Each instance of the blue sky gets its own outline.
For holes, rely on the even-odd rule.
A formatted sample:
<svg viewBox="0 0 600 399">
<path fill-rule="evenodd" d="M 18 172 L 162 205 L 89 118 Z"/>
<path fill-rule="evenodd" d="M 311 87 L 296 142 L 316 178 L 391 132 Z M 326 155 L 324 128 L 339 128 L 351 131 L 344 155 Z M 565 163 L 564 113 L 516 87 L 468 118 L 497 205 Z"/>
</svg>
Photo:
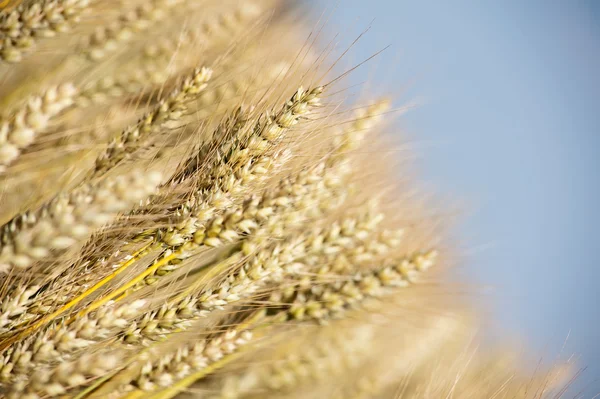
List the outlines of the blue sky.
<svg viewBox="0 0 600 399">
<path fill-rule="evenodd" d="M 590 384 L 587 394 L 600 392 L 600 349 L 600 241 L 597 229 L 600 223 L 600 2 L 590 1 L 411 1 L 383 0 L 377 1 L 340 0 L 327 27 L 350 41 L 371 24 L 371 29 L 352 51 L 347 63 L 351 65 L 388 45 L 392 46 L 373 62 L 353 73 L 348 84 L 369 80 L 374 92 L 402 93 L 399 103 L 417 98 L 422 105 L 400 118 L 398 124 L 415 147 L 422 176 L 443 195 L 467 205 L 459 231 L 466 261 L 455 272 L 472 276 L 484 289 L 476 290 L 476 297 L 490 302 L 497 335 L 518 335 L 534 355 L 551 357 L 559 353 L 567 336 L 566 352 L 580 354 L 580 364 L 589 366 L 581 381 Z M 333 2 L 312 0 L 316 8 L 333 10 Z"/>
</svg>

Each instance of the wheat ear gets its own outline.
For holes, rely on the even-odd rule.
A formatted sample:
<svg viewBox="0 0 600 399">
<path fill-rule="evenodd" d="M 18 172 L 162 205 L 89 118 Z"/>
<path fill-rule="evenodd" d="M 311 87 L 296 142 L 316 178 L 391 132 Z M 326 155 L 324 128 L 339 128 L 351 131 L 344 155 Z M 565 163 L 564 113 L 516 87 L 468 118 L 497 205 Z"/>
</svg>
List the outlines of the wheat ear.
<svg viewBox="0 0 600 399">
<path fill-rule="evenodd" d="M 22 150 L 34 142 L 36 136 L 45 130 L 49 124 L 51 119 L 66 109 L 73 105 L 77 92 L 76 88 L 72 84 L 66 83 L 56 87 L 48 89 L 43 95 L 29 98 L 21 108 L 3 120 L 0 120 L 0 174 L 10 164 L 18 158 Z"/>
<path fill-rule="evenodd" d="M 36 212 L 28 212 L 13 219 L 1 228 L 0 264 L 5 273 L 13 268 L 24 269 L 29 267 L 35 262 L 47 257 L 53 251 L 65 250 L 78 242 L 83 242 L 96 229 L 110 222 L 116 214 L 129 209 L 155 191 L 161 179 L 159 172 L 148 172 L 141 170 L 136 170 L 129 174 L 107 179 L 96 185 L 85 185 L 68 194 L 59 196 Z"/>
<path fill-rule="evenodd" d="M 21 61 L 25 52 L 34 45 L 38 38 L 49 37 L 67 31 L 70 24 L 77 21 L 79 16 L 88 6 L 91 0 L 45 0 L 38 2 L 30 2 L 30 4 L 21 4 L 15 9 L 0 17 L 0 59 L 7 62 L 14 63 Z"/>
</svg>

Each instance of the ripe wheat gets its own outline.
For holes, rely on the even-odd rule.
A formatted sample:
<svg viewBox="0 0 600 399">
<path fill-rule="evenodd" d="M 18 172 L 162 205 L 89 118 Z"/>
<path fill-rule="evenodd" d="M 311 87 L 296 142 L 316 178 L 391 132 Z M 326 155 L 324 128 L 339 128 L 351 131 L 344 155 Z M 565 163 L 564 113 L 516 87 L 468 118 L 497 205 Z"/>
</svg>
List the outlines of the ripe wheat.
<svg viewBox="0 0 600 399">
<path fill-rule="evenodd" d="M 118 398 L 389 397 L 541 397 L 552 390 L 555 377 L 529 380 L 524 372 L 513 378 L 512 366 L 478 354 L 472 365 L 465 356 L 473 328 L 465 309 L 438 298 L 445 293 L 439 268 L 452 259 L 441 225 L 425 210 L 429 205 L 404 178 L 383 131 L 391 111 L 388 98 L 350 105 L 331 48 L 300 22 L 301 10 L 283 1 L 202 0 L 3 0 L 0 8 L 0 398 Z"/>
</svg>

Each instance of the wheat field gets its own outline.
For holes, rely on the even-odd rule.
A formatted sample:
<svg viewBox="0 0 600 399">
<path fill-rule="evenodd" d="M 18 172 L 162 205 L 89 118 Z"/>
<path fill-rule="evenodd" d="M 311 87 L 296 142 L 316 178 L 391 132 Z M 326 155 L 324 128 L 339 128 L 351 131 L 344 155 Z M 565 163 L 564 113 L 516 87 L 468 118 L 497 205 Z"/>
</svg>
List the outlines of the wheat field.
<svg viewBox="0 0 600 399">
<path fill-rule="evenodd" d="M 451 298 L 442 273 L 457 259 L 441 208 L 413 179 L 402 142 L 394 137 L 392 121 L 403 112 L 390 99 L 348 96 L 345 78 L 353 70 L 339 68 L 347 49 L 339 49 L 320 31 L 325 22 L 307 20 L 300 4 L 278 0 L 4 0 L 0 2 L 0 285 L 0 396 L 8 398 L 476 398 L 560 398 L 566 373 L 564 366 L 543 372 L 524 369 L 510 348 L 482 352 L 477 345 L 477 318 L 464 301 Z"/>
</svg>

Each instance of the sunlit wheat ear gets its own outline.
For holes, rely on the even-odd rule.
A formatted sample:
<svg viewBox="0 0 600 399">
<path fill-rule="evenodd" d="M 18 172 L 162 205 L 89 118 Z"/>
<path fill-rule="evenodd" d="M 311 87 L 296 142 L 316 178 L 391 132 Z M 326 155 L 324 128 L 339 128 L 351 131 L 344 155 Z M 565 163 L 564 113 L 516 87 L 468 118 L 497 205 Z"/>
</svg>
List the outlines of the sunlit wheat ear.
<svg viewBox="0 0 600 399">
<path fill-rule="evenodd" d="M 98 157 L 96 163 L 95 174 L 100 174 L 114 166 L 124 159 L 127 155 L 139 148 L 138 143 L 162 128 L 167 123 L 178 120 L 182 115 L 186 108 L 187 103 L 206 87 L 206 83 L 211 77 L 212 71 L 207 68 L 198 68 L 190 77 L 186 78 L 178 88 L 174 91 L 151 112 L 143 117 L 139 122 L 123 131 L 121 135 L 113 140 L 109 145 L 106 151 Z"/>
<path fill-rule="evenodd" d="M 81 96 L 78 97 L 78 105 L 83 106 L 106 103 L 123 96 L 139 94 L 161 87 L 173 76 L 204 58 L 199 56 L 211 52 L 218 52 L 219 38 L 223 47 L 228 40 L 233 40 L 235 34 L 248 29 L 248 25 L 261 13 L 260 7 L 251 2 L 242 2 L 233 6 L 237 8 L 233 12 L 226 4 L 216 9 L 223 9 L 221 15 L 210 16 L 213 10 L 206 15 L 202 14 L 203 23 L 196 22 L 196 14 L 191 15 L 194 22 L 187 23 L 181 32 L 177 31 L 170 35 L 162 35 L 144 46 L 140 52 L 135 54 L 135 58 L 110 73 L 83 85 Z M 111 33 L 105 28 L 92 35 L 88 40 L 99 42 L 101 49 L 89 50 L 89 55 L 101 59 L 132 39 L 130 31 L 127 35 L 128 39 L 119 40 L 114 31 L 111 38 L 104 34 Z M 202 94 L 198 100 L 198 104 L 215 105 L 229 93 L 215 93 L 218 89 L 207 90 L 213 94 Z M 136 37 L 144 36 L 145 31 L 153 24 L 143 25 L 142 31 L 135 29 Z M 181 2 L 167 2 L 169 7 L 179 8 Z M 207 117 L 211 115 L 209 111 L 204 111 L 202 116 Z M 168 16 L 169 10 L 162 12 L 162 17 Z M 138 7 L 147 9 L 148 5 L 142 5 Z M 128 19 L 123 15 L 121 19 Z M 182 3 L 194 3 L 188 1 Z"/>
<path fill-rule="evenodd" d="M 232 355 L 238 351 L 253 338 L 252 332 L 248 330 L 231 329 L 224 333 L 213 338 L 194 342 L 179 349 L 175 352 L 155 361 L 148 362 L 140 367 L 131 385 L 121 388 L 125 391 L 136 389 L 144 391 L 152 391 L 158 388 L 164 388 L 168 391 L 183 391 L 186 387 L 186 377 L 191 377 L 190 381 L 200 378 L 204 373 L 208 374 L 221 365 L 218 363 L 224 359 L 230 360 Z M 122 395 L 126 398 L 131 395 Z M 178 383 L 183 385 L 180 389 Z"/>
<path fill-rule="evenodd" d="M 281 293 L 275 292 L 272 296 L 272 301 L 277 302 L 289 298 L 290 303 L 287 317 L 298 320 L 310 319 L 321 320 L 333 316 L 340 316 L 343 311 L 351 307 L 359 305 L 365 298 L 376 297 L 391 293 L 390 289 L 405 287 L 415 282 L 419 274 L 431 267 L 437 254 L 434 250 L 423 254 L 417 254 L 407 258 L 395 261 L 393 265 L 366 272 L 358 272 L 353 276 L 346 277 L 334 276 L 328 277 L 334 282 L 314 285 L 297 291 L 293 290 L 285 290 Z"/>
<path fill-rule="evenodd" d="M 84 42 L 83 47 L 88 57 L 92 60 L 97 61 L 106 57 L 113 51 L 117 49 L 119 43 L 125 43 L 132 39 L 135 34 L 142 34 L 163 20 L 168 18 L 172 8 L 185 6 L 186 0 L 151 0 L 139 5 L 121 15 L 107 26 L 100 27 Z"/>
<path fill-rule="evenodd" d="M 309 269 L 305 263 L 309 258 L 317 257 L 321 254 L 333 253 L 340 250 L 345 245 L 350 246 L 355 242 L 356 234 L 360 228 L 355 230 L 346 229 L 342 232 L 335 223 L 331 228 L 317 229 L 307 233 L 296 232 L 282 241 L 263 247 L 264 237 L 259 236 L 253 239 L 253 237 L 243 242 L 241 250 L 230 257 L 229 261 L 234 261 L 240 257 L 243 265 L 237 270 L 231 271 L 225 280 L 212 286 L 207 290 L 201 291 L 196 305 L 204 312 L 232 303 L 255 294 L 260 289 L 269 283 L 278 282 L 307 273 Z M 342 221 L 342 225 L 348 226 L 358 224 L 367 229 L 373 229 L 377 223 L 369 214 L 360 220 L 349 218 Z M 294 229 L 290 224 L 289 228 Z"/>
<path fill-rule="evenodd" d="M 41 368 L 32 373 L 28 384 L 14 384 L 7 397 L 11 399 L 23 398 L 32 399 L 38 399 L 52 397 L 57 397 L 66 393 L 70 390 L 86 384 L 91 380 L 101 376 L 112 370 L 119 365 L 120 359 L 119 355 L 115 353 L 107 354 L 98 353 L 100 354 L 87 354 L 72 362 L 63 362 L 59 366 L 52 369 L 46 368 Z"/>
<path fill-rule="evenodd" d="M 46 369 L 50 372 L 55 367 L 62 362 L 68 362 L 78 357 L 88 348 L 94 344 L 114 337 L 116 331 L 121 330 L 127 326 L 131 318 L 136 315 L 145 304 L 144 301 L 139 300 L 116 307 L 108 307 L 97 312 L 93 315 L 83 317 L 70 324 L 58 322 L 30 336 L 25 340 L 14 345 L 0 356 L 0 382 L 9 383 L 19 386 L 25 386 L 30 383 L 36 384 L 32 380 L 34 370 Z"/>
<path fill-rule="evenodd" d="M 34 141 L 39 134 L 44 132 L 53 117 L 59 114 L 64 110 L 71 106 L 74 102 L 77 92 L 73 85 L 67 83 L 47 90 L 42 96 L 28 98 L 22 106 L 0 120 L 0 173 L 2 173 L 7 166 L 19 157 L 20 152 Z"/>
<path fill-rule="evenodd" d="M 82 243 L 96 229 L 110 222 L 116 214 L 129 209 L 154 191 L 162 179 L 159 173 L 136 170 L 129 174 L 104 180 L 95 185 L 85 185 L 67 194 L 60 195 L 39 210 L 19 215 L 1 228 L 0 264 L 5 272 L 14 268 L 25 269 L 54 253 L 68 249 L 77 243 Z"/>
<path fill-rule="evenodd" d="M 322 381 L 326 376 L 337 377 L 356 366 L 361 358 L 370 352 L 376 339 L 376 328 L 369 324 L 347 324 L 337 330 L 332 326 L 320 331 L 307 330 L 296 334 L 285 333 L 273 343 L 268 345 L 267 349 L 248 355 L 258 357 L 261 361 L 253 367 L 218 380 L 217 393 L 207 389 L 207 397 L 214 399 L 244 398 L 262 396 L 275 397 L 282 396 L 306 384 L 311 385 L 318 381 Z"/>
<path fill-rule="evenodd" d="M 199 54 L 195 52 L 188 54 L 188 52 L 200 49 L 203 53 L 210 50 L 221 41 L 231 40 L 235 34 L 249 30 L 249 24 L 256 21 L 268 1 L 260 3 L 255 1 L 245 1 L 231 4 L 230 6 L 222 5 L 206 15 L 200 23 L 191 23 L 180 31 L 173 35 L 160 37 L 156 42 L 145 45 L 143 51 L 143 56 L 146 61 L 157 62 L 172 61 L 185 64 L 186 59 L 195 57 Z"/>
<path fill-rule="evenodd" d="M 227 323 L 209 329 L 183 334 L 184 340 L 172 339 L 141 351 L 130 351 L 131 358 L 125 362 L 124 367 L 111 374 L 103 386 L 99 387 L 98 394 L 91 396 L 123 398 L 131 399 L 150 396 L 149 391 L 161 391 L 159 397 L 173 397 L 184 390 L 195 381 L 213 373 L 240 356 L 246 351 L 246 347 L 253 345 L 255 340 L 268 335 L 268 332 L 259 331 L 264 318 L 264 312 L 258 311 L 234 325 Z"/>
<path fill-rule="evenodd" d="M 267 397 L 288 398 L 316 397 L 339 398 L 371 398 L 380 397 L 382 386 L 395 383 L 403 376 L 411 374 L 415 367 L 422 365 L 426 367 L 433 354 L 443 346 L 457 341 L 454 335 L 461 334 L 463 328 L 452 314 L 434 314 L 422 315 L 416 320 L 401 320 L 398 316 L 377 314 L 373 308 L 369 311 L 354 311 L 351 319 L 339 320 L 312 330 L 304 326 L 304 333 L 288 330 L 272 341 L 245 355 L 259 360 L 250 367 L 245 367 L 242 360 L 239 365 L 230 365 L 223 376 L 200 386 L 199 390 L 206 391 L 209 398 L 222 399 Z M 389 310 L 391 305 L 382 305 Z"/>
<path fill-rule="evenodd" d="M 355 150 L 360 147 L 369 132 L 383 117 L 386 111 L 390 109 L 390 104 L 389 100 L 381 100 L 365 108 L 361 108 L 355 112 L 354 118 L 349 124 L 343 128 L 342 133 L 336 137 L 337 153 L 342 154 Z"/>
<path fill-rule="evenodd" d="M 284 152 L 275 152 L 275 146 L 279 144 L 288 130 L 310 114 L 312 108 L 319 104 L 319 97 L 323 89 L 320 87 L 304 92 L 301 87 L 282 108 L 274 112 L 262 113 L 254 125 L 246 125 L 242 117 L 234 116 L 230 131 L 218 131 L 215 137 L 217 144 L 209 143 L 201 147 L 199 152 L 193 156 L 181 166 L 181 171 L 175 175 L 174 179 L 194 178 L 198 187 L 192 198 L 178 210 L 183 216 L 191 219 L 196 224 L 200 224 L 228 206 L 232 205 L 233 197 L 243 192 L 249 184 L 256 184 L 259 180 L 267 178 L 268 174 L 275 165 L 278 157 L 282 155 L 289 156 Z M 165 244 L 172 245 L 181 238 L 172 232 L 166 235 Z"/>
<path fill-rule="evenodd" d="M 86 9 L 91 0 L 45 0 L 38 2 L 26 2 L 20 5 L 14 10 L 0 16 L 0 59 L 6 62 L 15 63 L 21 61 L 25 53 L 41 38 L 54 36 L 58 34 L 64 34 L 72 23 L 77 22 L 79 14 Z"/>
</svg>

